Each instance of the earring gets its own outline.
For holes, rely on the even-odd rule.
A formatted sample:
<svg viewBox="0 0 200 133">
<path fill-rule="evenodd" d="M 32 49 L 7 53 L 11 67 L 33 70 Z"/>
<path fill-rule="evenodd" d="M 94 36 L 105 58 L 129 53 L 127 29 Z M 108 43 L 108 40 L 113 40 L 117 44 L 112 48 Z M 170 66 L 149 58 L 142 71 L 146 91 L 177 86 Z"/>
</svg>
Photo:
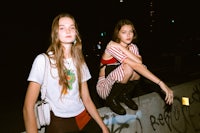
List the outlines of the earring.
<svg viewBox="0 0 200 133">
<path fill-rule="evenodd" d="M 76 38 L 73 43 L 75 45 L 77 43 Z"/>
</svg>

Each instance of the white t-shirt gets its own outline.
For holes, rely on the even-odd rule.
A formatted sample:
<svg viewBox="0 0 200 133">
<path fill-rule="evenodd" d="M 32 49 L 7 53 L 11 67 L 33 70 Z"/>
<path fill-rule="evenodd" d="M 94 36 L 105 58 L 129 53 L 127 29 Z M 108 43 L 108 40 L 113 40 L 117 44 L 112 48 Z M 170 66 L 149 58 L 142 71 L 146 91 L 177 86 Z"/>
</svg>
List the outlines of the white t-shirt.
<svg viewBox="0 0 200 133">
<path fill-rule="evenodd" d="M 51 107 L 53 112 L 56 116 L 65 118 L 69 117 L 73 117 L 81 113 L 85 108 L 83 104 L 82 99 L 80 99 L 79 92 L 79 88 L 78 86 L 76 69 L 71 58 L 64 61 L 66 66 L 69 70 L 72 70 L 68 73 L 71 73 L 72 77 L 70 78 L 72 82 L 71 83 L 66 95 L 62 95 L 62 98 L 61 96 L 61 92 L 62 88 L 59 84 L 59 81 L 57 69 L 54 67 L 49 67 L 47 79 L 46 101 L 48 101 Z M 45 59 L 43 55 L 39 54 L 35 59 L 32 65 L 32 67 L 29 76 L 27 80 L 29 81 L 33 81 L 38 83 L 41 84 L 43 83 L 43 79 L 45 66 Z M 91 77 L 88 67 L 85 63 L 82 67 L 82 82 L 89 80 Z"/>
</svg>

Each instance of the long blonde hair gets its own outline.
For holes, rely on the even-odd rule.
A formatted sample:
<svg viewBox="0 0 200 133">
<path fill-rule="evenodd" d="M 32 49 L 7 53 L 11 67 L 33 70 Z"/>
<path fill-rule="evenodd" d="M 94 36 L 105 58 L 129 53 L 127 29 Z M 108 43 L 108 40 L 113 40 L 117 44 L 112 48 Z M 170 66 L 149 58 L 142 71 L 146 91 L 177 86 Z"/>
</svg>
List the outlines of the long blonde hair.
<svg viewBox="0 0 200 133">
<path fill-rule="evenodd" d="M 59 20 L 64 17 L 66 17 L 71 18 L 74 22 L 76 30 L 76 43 L 73 44 L 71 48 L 71 53 L 72 59 L 75 65 L 77 72 L 77 77 L 79 86 L 79 90 L 80 92 L 81 84 L 81 67 L 85 62 L 85 60 L 82 51 L 82 44 L 80 35 L 78 31 L 78 26 L 76 22 L 74 17 L 71 14 L 67 13 L 61 13 L 55 17 L 52 23 L 51 30 L 51 42 L 46 52 L 49 53 L 50 51 L 53 55 L 54 56 L 49 56 L 50 60 L 52 57 L 54 61 L 55 59 L 56 64 L 54 64 L 56 67 L 58 71 L 59 79 L 59 83 L 62 87 L 62 89 L 61 94 L 65 94 L 67 93 L 68 85 L 69 87 L 68 81 L 64 72 L 64 69 L 68 69 L 64 66 L 64 49 L 59 40 L 58 36 Z"/>
</svg>

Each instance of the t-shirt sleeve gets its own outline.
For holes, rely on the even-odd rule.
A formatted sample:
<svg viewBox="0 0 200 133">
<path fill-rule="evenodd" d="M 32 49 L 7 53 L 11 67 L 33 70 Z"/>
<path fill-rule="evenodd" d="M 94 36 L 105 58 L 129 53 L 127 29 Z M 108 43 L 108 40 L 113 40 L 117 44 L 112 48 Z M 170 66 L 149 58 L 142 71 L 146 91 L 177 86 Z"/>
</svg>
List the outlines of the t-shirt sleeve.
<svg viewBox="0 0 200 133">
<path fill-rule="evenodd" d="M 139 52 L 139 50 L 137 46 L 138 45 L 132 44 L 129 45 L 129 50 L 136 55 L 141 56 Z"/>
<path fill-rule="evenodd" d="M 45 63 L 45 57 L 41 54 L 40 54 L 34 59 L 29 75 L 27 81 L 31 81 L 36 82 L 40 84 L 42 84 L 44 75 Z"/>
<path fill-rule="evenodd" d="M 86 63 L 85 62 L 82 66 L 82 82 L 84 82 L 90 79 L 91 79 L 91 75 L 88 67 Z"/>
<path fill-rule="evenodd" d="M 110 54 L 111 55 L 121 63 L 124 61 L 125 58 L 126 60 L 127 56 L 127 55 L 123 53 L 120 49 L 113 47 L 109 47 L 111 48 L 108 48 L 104 51 Z"/>
</svg>

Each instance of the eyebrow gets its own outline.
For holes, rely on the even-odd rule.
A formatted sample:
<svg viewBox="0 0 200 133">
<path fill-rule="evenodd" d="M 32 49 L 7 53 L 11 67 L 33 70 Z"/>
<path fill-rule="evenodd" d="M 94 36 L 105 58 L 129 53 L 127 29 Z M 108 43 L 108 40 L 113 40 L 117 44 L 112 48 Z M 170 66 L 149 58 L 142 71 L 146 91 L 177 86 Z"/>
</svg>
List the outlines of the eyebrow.
<svg viewBox="0 0 200 133">
<path fill-rule="evenodd" d="M 59 26 L 66 26 L 63 24 L 59 24 Z M 70 27 L 73 26 L 75 26 L 75 24 L 71 24 Z"/>
</svg>

